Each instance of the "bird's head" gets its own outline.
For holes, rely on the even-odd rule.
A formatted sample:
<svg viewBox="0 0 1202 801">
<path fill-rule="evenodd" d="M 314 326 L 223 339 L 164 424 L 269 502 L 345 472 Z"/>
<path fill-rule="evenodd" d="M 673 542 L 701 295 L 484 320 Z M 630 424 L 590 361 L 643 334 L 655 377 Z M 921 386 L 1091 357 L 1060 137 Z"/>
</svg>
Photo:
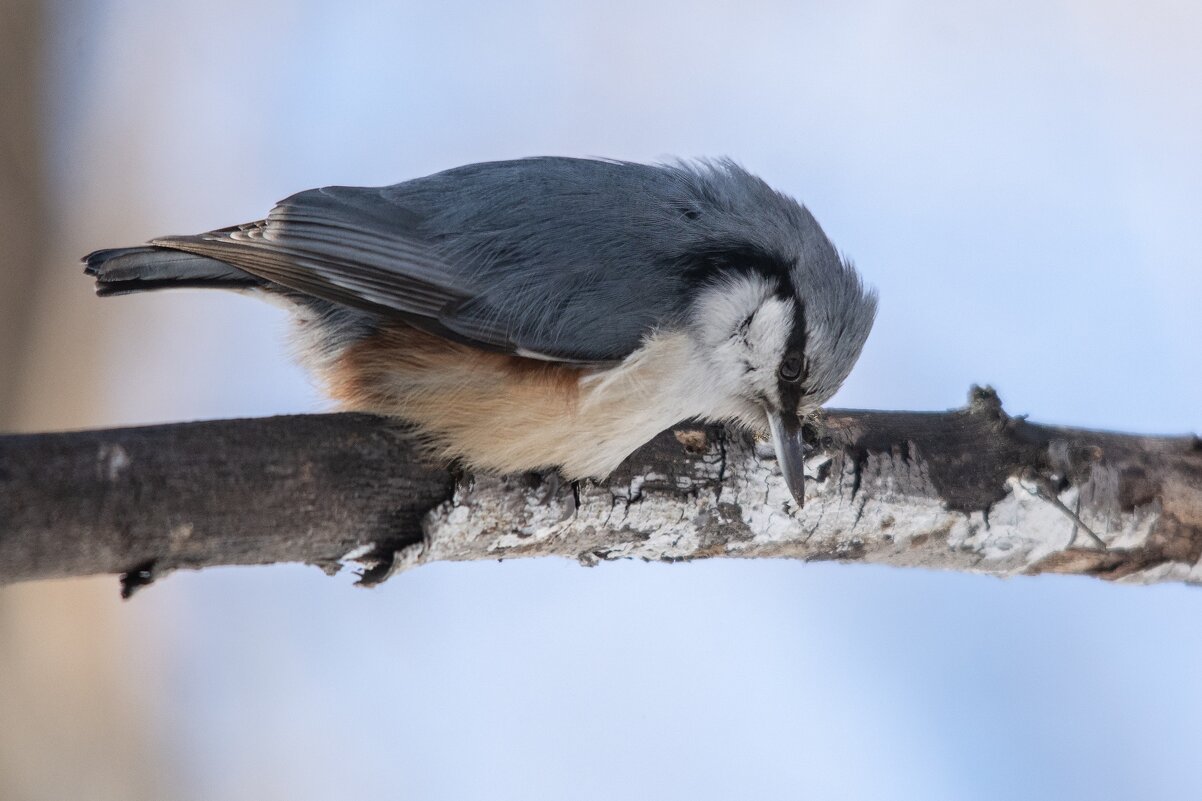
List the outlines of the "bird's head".
<svg viewBox="0 0 1202 801">
<path fill-rule="evenodd" d="M 835 393 L 856 362 L 872 325 L 876 308 L 876 294 L 865 289 L 855 269 L 840 257 L 808 212 L 803 212 L 809 223 L 791 254 L 779 254 L 755 248 L 740 247 L 728 250 L 711 263 L 721 264 L 699 288 L 691 319 L 692 330 L 710 364 L 716 392 L 723 406 L 720 414 L 769 431 L 786 484 L 799 504 L 804 501 L 803 464 L 807 448 L 802 435 L 803 422 Z"/>
</svg>

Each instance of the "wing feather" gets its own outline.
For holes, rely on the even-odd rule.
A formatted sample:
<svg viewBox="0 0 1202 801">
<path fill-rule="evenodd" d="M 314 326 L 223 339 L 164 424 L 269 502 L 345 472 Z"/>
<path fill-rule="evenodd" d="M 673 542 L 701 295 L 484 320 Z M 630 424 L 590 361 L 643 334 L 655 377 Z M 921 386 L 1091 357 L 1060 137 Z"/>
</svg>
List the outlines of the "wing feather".
<svg viewBox="0 0 1202 801">
<path fill-rule="evenodd" d="M 783 200 L 728 163 L 697 167 L 640 165 L 582 159 L 542 158 L 471 165 L 383 188 L 327 187 L 299 193 L 279 203 L 263 221 L 193 236 L 160 238 L 154 244 L 213 258 L 282 287 L 386 318 L 396 317 L 432 331 L 484 347 L 578 364 L 620 360 L 636 349 L 650 332 L 679 321 L 689 307 L 689 255 L 746 236 L 749 230 L 737 206 L 755 207 L 760 215 Z"/>
</svg>

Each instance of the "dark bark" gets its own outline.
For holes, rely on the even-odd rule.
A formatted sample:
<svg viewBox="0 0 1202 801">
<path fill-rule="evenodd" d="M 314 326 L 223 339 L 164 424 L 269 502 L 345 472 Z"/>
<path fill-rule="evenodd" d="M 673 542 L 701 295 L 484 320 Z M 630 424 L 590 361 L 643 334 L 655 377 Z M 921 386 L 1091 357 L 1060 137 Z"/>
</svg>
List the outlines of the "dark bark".
<svg viewBox="0 0 1202 801">
<path fill-rule="evenodd" d="M 1196 437 L 1144 437 L 1041 426 L 1005 416 L 992 391 L 977 391 L 969 408 L 940 414 L 829 410 L 814 433 L 828 455 L 810 460 L 811 490 L 804 510 L 795 510 L 769 459 L 761 460 L 749 436 L 715 427 L 682 427 L 650 441 L 607 480 L 567 486 L 546 476 L 457 478 L 453 470 L 425 462 L 397 423 L 365 415 L 320 415 L 0 437 L 0 582 L 120 572 L 127 592 L 173 569 L 304 561 L 334 571 L 350 558 L 368 565 L 366 584 L 385 578 L 391 569 L 438 559 L 492 559 L 539 555 L 564 555 L 586 562 L 610 558 L 688 559 L 719 555 L 869 561 L 1006 574 L 1066 571 L 1115 579 L 1198 581 L 1202 553 L 1202 445 Z"/>
<path fill-rule="evenodd" d="M 390 422 L 364 415 L 316 415 L 190 423 L 134 428 L 0 437 L 0 581 L 108 573 L 128 574 L 127 587 L 176 568 L 302 562 L 336 570 L 345 554 L 363 546 L 391 548 L 420 537 L 420 516 L 451 494 L 451 474 L 417 460 L 402 428 Z"/>
</svg>

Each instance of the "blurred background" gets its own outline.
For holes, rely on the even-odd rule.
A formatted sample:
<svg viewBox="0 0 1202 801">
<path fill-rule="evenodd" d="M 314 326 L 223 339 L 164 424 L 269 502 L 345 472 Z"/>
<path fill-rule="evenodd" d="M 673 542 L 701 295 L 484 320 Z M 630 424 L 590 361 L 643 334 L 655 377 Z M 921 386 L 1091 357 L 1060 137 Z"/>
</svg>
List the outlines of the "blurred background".
<svg viewBox="0 0 1202 801">
<path fill-rule="evenodd" d="M 1202 432 L 1202 47 L 1202 6 L 1195 2 L 722 2 L 343 2 L 2 0 L 0 18 L 0 428 L 28 431 L 324 410 L 327 406 L 287 357 L 282 312 L 232 293 L 176 292 L 98 301 L 76 261 L 86 251 L 257 219 L 280 197 L 320 184 L 385 184 L 473 161 L 552 153 L 654 160 L 674 156 L 729 155 L 805 203 L 881 294 L 880 320 L 836 406 L 939 410 L 963 404 L 971 382 L 995 384 L 1010 412 L 1048 422 L 1146 432 Z M 1202 725 L 1202 591 L 1178 586 L 1132 588 L 1058 577 L 1013 580 L 825 564 L 719 561 L 683 565 L 528 562 L 429 565 L 369 592 L 296 566 L 180 573 L 121 604 L 115 578 L 24 584 L 0 590 L 0 800 L 420 799 L 705 799 L 1178 798 L 1196 796 Z"/>
</svg>

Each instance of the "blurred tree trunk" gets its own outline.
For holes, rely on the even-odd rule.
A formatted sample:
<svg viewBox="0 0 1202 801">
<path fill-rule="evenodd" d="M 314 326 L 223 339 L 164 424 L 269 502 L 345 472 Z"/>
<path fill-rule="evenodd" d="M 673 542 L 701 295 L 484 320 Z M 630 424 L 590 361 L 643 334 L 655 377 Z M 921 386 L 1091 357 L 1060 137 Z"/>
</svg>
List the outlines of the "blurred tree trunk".
<svg viewBox="0 0 1202 801">
<path fill-rule="evenodd" d="M 110 801 L 161 798 L 155 779 L 163 759 L 151 746 L 146 687 L 135 687 L 122 645 L 122 628 L 114 624 L 110 587 L 75 580 L 9 588 L 0 593 L 0 798 L 4 801 Z M 38 273 L 47 263 L 45 248 L 51 239 L 44 168 L 46 164 L 42 72 L 49 20 L 49 6 L 36 0 L 0 1 L 0 432 L 19 425 L 20 407 L 30 403 L 27 376 L 35 359 L 32 332 L 37 296 L 48 288 Z M 79 385 L 86 384 L 86 376 L 76 376 Z"/>
<path fill-rule="evenodd" d="M 35 0 L 7 0 L 0 8 L 0 122 L 0 431 L 11 424 L 20 380 L 22 355 L 25 351 L 30 304 L 39 264 L 39 249 L 45 238 L 47 225 L 41 171 L 43 156 L 39 136 L 36 74 L 41 56 L 42 24 L 40 3 Z"/>
</svg>

